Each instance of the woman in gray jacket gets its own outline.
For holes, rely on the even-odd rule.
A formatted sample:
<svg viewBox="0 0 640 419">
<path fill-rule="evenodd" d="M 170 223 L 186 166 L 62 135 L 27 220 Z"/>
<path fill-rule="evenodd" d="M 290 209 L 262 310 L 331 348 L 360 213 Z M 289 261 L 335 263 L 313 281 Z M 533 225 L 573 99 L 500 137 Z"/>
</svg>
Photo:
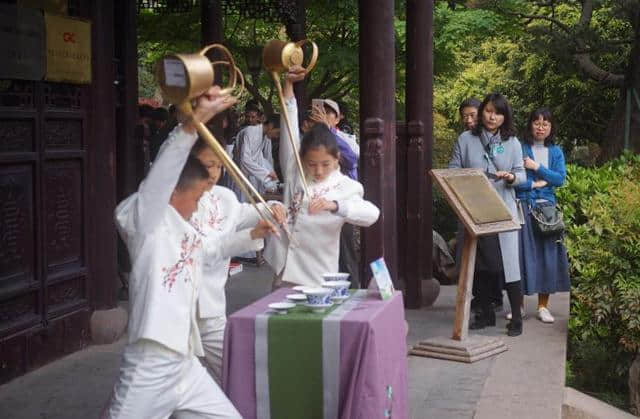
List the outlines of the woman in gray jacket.
<svg viewBox="0 0 640 419">
<path fill-rule="evenodd" d="M 521 145 L 516 137 L 511 107 L 502 94 L 492 93 L 485 97 L 478 110 L 478 123 L 472 130 L 463 132 L 459 137 L 455 144 L 449 168 L 478 168 L 483 170 L 504 202 L 517 220 L 518 216 L 514 186 L 524 182 L 526 178 L 523 162 Z M 489 295 L 492 288 L 501 286 L 503 281 L 512 308 L 519 308 L 522 302 L 521 279 L 518 252 L 518 232 L 514 231 L 481 238 L 478 243 L 474 281 L 478 281 L 478 295 L 481 311 L 470 326 L 471 330 L 495 325 L 495 313 L 490 305 Z M 509 336 L 519 336 L 522 332 L 522 319 L 520 310 L 512 309 L 513 313 L 512 320 L 507 326 Z"/>
</svg>

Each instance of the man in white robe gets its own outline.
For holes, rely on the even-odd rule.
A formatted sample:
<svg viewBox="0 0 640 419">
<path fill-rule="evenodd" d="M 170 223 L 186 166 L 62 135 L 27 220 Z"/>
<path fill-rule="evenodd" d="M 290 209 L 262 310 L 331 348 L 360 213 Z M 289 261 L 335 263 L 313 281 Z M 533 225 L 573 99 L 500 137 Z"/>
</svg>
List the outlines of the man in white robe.
<svg viewBox="0 0 640 419">
<path fill-rule="evenodd" d="M 115 214 L 115 220 L 120 234 L 127 246 L 132 262 L 128 338 L 119 375 L 107 408 L 103 413 L 103 418 L 168 418 L 171 414 L 176 418 L 240 418 L 239 414 L 196 357 L 204 355 L 196 318 L 196 312 L 204 257 L 221 258 L 253 247 L 256 240 L 274 229 L 266 223 L 251 230 L 246 230 L 214 245 L 205 246 L 201 235 L 188 221 L 197 206 L 199 198 L 208 186 L 208 172 L 197 159 L 187 156 L 197 138 L 194 123 L 185 123 L 175 128 L 164 143 L 151 170 L 136 192 L 118 205 Z M 233 104 L 235 100 L 219 95 L 219 87 L 212 87 L 207 93 L 199 98 L 195 110 L 195 119 L 204 122 Z"/>
</svg>

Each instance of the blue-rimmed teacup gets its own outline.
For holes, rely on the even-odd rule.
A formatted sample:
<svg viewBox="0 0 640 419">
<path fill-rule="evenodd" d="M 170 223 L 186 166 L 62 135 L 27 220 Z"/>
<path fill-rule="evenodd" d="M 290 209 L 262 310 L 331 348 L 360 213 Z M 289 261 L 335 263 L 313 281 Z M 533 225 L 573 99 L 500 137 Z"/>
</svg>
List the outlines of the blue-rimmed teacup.
<svg viewBox="0 0 640 419">
<path fill-rule="evenodd" d="M 307 298 L 307 303 L 312 306 L 323 306 L 331 303 L 331 297 L 333 290 L 328 288 L 306 288 L 303 292 Z"/>
<path fill-rule="evenodd" d="M 326 281 L 323 283 L 323 287 L 329 288 L 333 290 L 332 297 L 343 297 L 348 295 L 348 290 L 351 284 L 349 281 L 343 280 L 337 280 L 335 281 Z"/>
</svg>

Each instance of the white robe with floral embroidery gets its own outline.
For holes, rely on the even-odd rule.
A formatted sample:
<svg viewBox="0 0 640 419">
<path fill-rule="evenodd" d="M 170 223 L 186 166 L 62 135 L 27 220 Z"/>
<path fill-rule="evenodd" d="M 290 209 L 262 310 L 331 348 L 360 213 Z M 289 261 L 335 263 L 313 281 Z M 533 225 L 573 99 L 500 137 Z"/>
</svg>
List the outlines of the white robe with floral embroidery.
<svg viewBox="0 0 640 419">
<path fill-rule="evenodd" d="M 286 129 L 281 129 L 280 149 L 280 161 L 285 183 L 284 202 L 288 209 L 288 226 L 297 243 L 291 243 L 285 236 L 281 241 L 274 237 L 268 237 L 264 255 L 266 260 L 283 281 L 304 285 L 317 286 L 322 284 L 322 274 L 339 271 L 339 247 L 340 233 L 344 222 L 366 227 L 375 223 L 379 216 L 379 209 L 370 202 L 363 199 L 364 190 L 360 183 L 342 174 L 337 169 L 321 182 L 307 180 L 311 197 L 305 196 L 301 202 L 301 181 Z M 308 208 L 311 198 L 321 198 L 338 203 L 338 211 L 334 213 L 324 211 L 318 214 L 309 215 Z M 287 101 L 287 112 L 292 125 L 292 133 L 299 133 L 296 101 L 294 97 Z M 299 150 L 300 139 L 295 137 L 296 146 Z M 286 126 L 283 118 L 280 126 Z"/>
<path fill-rule="evenodd" d="M 230 257 L 249 251 L 257 251 L 263 248 L 263 240 L 259 239 L 248 242 L 243 239 L 250 233 L 250 229 L 256 225 L 259 219 L 257 211 L 249 204 L 241 204 L 231 189 L 215 185 L 211 190 L 205 192 L 199 202 L 197 211 L 189 222 L 202 234 L 205 248 L 214 247 L 221 242 L 248 244 L 245 248 L 236 247 L 237 253 L 223 257 L 206 257 L 204 261 L 203 276 L 203 281 L 200 293 L 198 310 L 200 319 L 225 316 L 226 312 L 225 286 L 228 276 Z"/>
<path fill-rule="evenodd" d="M 244 243 L 234 244 L 221 242 L 203 249 L 203 237 L 168 203 L 191 148 L 198 136 L 185 133 L 179 125 L 172 132 L 164 143 L 149 173 L 140 185 L 138 191 L 120 203 L 115 212 L 115 221 L 119 232 L 127 246 L 132 263 L 129 287 L 129 315 L 128 332 L 129 344 L 144 338 L 155 341 L 183 355 L 193 354 L 202 356 L 203 352 L 196 320 L 196 311 L 199 287 L 201 282 L 203 257 L 216 258 L 234 254 L 238 246 L 244 249 L 251 241 L 248 233 L 243 239 Z"/>
</svg>

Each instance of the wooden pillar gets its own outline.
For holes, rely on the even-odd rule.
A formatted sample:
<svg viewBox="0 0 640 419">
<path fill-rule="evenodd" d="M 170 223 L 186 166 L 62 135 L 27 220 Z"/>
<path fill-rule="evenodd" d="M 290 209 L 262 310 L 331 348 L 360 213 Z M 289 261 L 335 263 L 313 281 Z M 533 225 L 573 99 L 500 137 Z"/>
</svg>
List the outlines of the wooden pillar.
<svg viewBox="0 0 640 419">
<path fill-rule="evenodd" d="M 136 148 L 135 127 L 137 122 L 138 108 L 137 34 L 136 24 L 137 16 L 137 3 L 127 0 L 115 0 L 114 7 L 117 12 L 114 17 L 115 37 L 115 55 L 117 62 L 115 81 L 118 96 L 116 110 L 116 137 L 117 157 L 116 161 L 117 177 L 117 198 L 119 202 L 137 190 Z"/>
<path fill-rule="evenodd" d="M 377 258 L 384 256 L 394 281 L 397 281 L 397 260 L 396 207 L 395 190 L 396 186 L 395 113 L 395 67 L 394 0 L 359 0 L 360 117 L 363 136 L 361 143 L 361 176 L 365 189 L 365 197 L 373 201 L 381 210 L 381 217 L 374 226 L 362 230 L 361 282 L 366 285 L 371 276 L 368 264 Z"/>
<path fill-rule="evenodd" d="M 203 46 L 215 43 L 223 43 L 224 35 L 222 17 L 222 10 L 220 0 L 201 0 L 201 45 Z M 223 141 L 224 137 L 224 133 L 222 125 L 223 114 L 218 114 L 208 125 L 211 129 L 213 134 L 219 141 Z M 212 61 L 224 59 L 220 53 L 214 50 L 207 54 Z M 217 71 L 214 83 L 219 84 L 222 82 L 221 73 Z M 216 70 L 223 68 L 217 67 Z"/>
<path fill-rule="evenodd" d="M 297 19 L 294 23 L 288 23 L 286 27 L 287 33 L 289 37 L 292 41 L 299 41 L 306 38 L 306 19 L 305 0 L 297 0 L 296 3 L 297 11 L 296 15 Z M 308 99 L 306 96 L 306 79 L 294 84 L 294 92 L 298 106 L 298 115 L 300 121 L 303 117 L 305 112 L 309 107 Z"/>
<path fill-rule="evenodd" d="M 93 217 L 96 222 L 86 220 L 89 224 L 89 256 L 92 261 L 90 287 L 93 309 L 105 309 L 114 307 L 117 278 L 116 249 L 116 233 L 113 217 L 116 201 L 116 164 L 114 64 L 114 11 L 113 0 L 96 0 L 92 5 L 93 16 L 92 35 L 92 44 L 100 47 L 93 49 L 92 69 L 93 67 L 91 123 L 91 138 L 88 146 L 89 160 L 89 175 L 92 183 L 89 200 Z"/>
<path fill-rule="evenodd" d="M 433 2 L 418 0 L 407 0 L 407 31 L 406 107 L 408 143 L 407 158 L 407 235 L 401 239 L 406 240 L 406 260 L 406 307 L 411 308 L 419 308 L 422 300 L 421 282 L 423 278 L 432 278 L 432 195 L 431 182 L 427 172 L 431 169 L 432 155 L 432 135 L 433 127 L 432 108 L 433 86 Z"/>
<path fill-rule="evenodd" d="M 408 241 L 406 240 L 408 223 L 407 222 L 407 184 L 408 180 L 407 159 L 408 146 L 407 125 L 405 121 L 397 120 L 396 125 L 396 201 L 398 210 L 397 215 L 397 228 L 396 233 L 398 238 L 397 242 L 398 262 L 398 279 L 402 284 L 406 284 L 406 274 L 407 258 L 403 255 L 406 255 L 408 245 Z"/>
</svg>

